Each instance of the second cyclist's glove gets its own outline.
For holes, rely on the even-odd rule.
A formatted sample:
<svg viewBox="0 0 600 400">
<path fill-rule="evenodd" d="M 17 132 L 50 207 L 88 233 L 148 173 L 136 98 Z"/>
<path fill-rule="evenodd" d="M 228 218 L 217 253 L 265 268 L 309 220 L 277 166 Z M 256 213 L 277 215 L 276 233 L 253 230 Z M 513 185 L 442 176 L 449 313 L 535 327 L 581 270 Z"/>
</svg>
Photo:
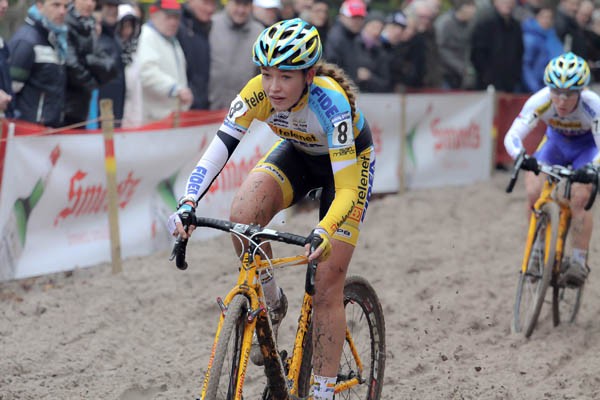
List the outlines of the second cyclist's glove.
<svg viewBox="0 0 600 400">
<path fill-rule="evenodd" d="M 586 184 L 593 183 L 596 178 L 597 180 L 597 169 L 593 165 L 589 164 L 576 170 L 575 169 L 572 179 L 572 181 Z"/>
<path fill-rule="evenodd" d="M 305 244 L 316 244 L 318 249 L 319 248 L 323 249 L 321 256 L 319 257 L 320 261 L 324 261 L 330 256 L 331 250 L 331 243 L 329 234 L 323 228 L 318 227 L 313 230 L 307 238 Z"/>
<path fill-rule="evenodd" d="M 196 203 L 194 199 L 186 197 L 182 197 L 179 201 L 177 211 L 170 215 L 167 224 L 168 229 L 171 234 L 174 234 L 177 230 L 176 224 L 179 222 L 186 228 L 190 226 L 193 221 L 193 217 L 195 212 Z"/>
<path fill-rule="evenodd" d="M 521 164 L 522 169 L 534 172 L 536 175 L 539 174 L 539 166 L 536 158 L 532 156 L 526 156 L 524 157 L 522 165 Z"/>
</svg>

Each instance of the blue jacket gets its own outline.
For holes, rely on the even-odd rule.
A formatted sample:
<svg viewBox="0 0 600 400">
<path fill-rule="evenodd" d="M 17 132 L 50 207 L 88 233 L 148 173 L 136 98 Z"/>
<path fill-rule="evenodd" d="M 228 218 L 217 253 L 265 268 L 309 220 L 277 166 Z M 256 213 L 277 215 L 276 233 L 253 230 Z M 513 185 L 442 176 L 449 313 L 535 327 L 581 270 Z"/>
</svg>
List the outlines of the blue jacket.
<svg viewBox="0 0 600 400">
<path fill-rule="evenodd" d="M 56 46 L 49 42 L 49 31 L 39 23 L 27 18 L 26 23 L 17 30 L 9 42 L 9 47 L 11 55 L 10 64 L 10 72 L 13 83 L 22 87 L 16 95 L 15 114 L 16 118 L 53 127 L 59 127 L 63 124 L 65 102 L 66 82 L 66 67 L 63 60 L 58 56 Z"/>
<path fill-rule="evenodd" d="M 9 95 L 13 96 L 13 100 L 9 103 L 7 109 L 3 112 L 7 118 L 12 118 L 14 115 L 13 105 L 14 103 L 14 99 L 9 69 L 9 59 L 10 53 L 8 48 L 6 44 L 0 36 L 0 90 L 2 90 Z"/>
<path fill-rule="evenodd" d="M 523 82 L 525 89 L 530 92 L 536 92 L 544 87 L 543 78 L 545 67 L 551 59 L 563 53 L 563 47 L 554 29 L 543 29 L 534 17 L 522 21 L 523 39 L 524 49 L 522 70 Z"/>
</svg>

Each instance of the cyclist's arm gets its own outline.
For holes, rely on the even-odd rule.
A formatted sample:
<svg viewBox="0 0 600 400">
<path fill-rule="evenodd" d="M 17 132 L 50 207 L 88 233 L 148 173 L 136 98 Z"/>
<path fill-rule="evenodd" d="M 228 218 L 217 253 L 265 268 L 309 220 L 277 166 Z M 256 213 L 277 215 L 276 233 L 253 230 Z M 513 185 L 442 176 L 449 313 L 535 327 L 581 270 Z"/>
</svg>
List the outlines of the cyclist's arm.
<svg viewBox="0 0 600 400">
<path fill-rule="evenodd" d="M 544 88 L 530 97 L 525 104 L 517 117 L 513 122 L 504 139 L 504 145 L 506 150 L 511 157 L 515 159 L 524 147 L 523 140 L 537 125 L 540 119 L 541 115 L 548 111 L 551 105 L 551 101 L 549 97 L 549 89 Z"/>
<path fill-rule="evenodd" d="M 228 113 L 216 135 L 190 175 L 187 182 L 185 192 L 185 197 L 193 199 L 196 202 L 204 196 L 213 182 L 229 160 L 253 120 L 257 115 L 258 106 L 253 108 L 249 107 L 244 98 L 252 97 L 248 93 L 256 90 L 256 79 L 252 79 L 240 93 L 232 102 Z"/>
<path fill-rule="evenodd" d="M 328 211 L 322 220 L 320 221 L 319 226 L 327 231 L 330 236 L 334 234 L 350 213 L 358 200 L 358 187 L 360 184 L 360 171 L 357 158 L 352 121 L 349 113 L 347 113 L 345 118 L 339 119 L 328 133 L 329 152 L 334 179 L 335 193 L 335 197 Z"/>
</svg>

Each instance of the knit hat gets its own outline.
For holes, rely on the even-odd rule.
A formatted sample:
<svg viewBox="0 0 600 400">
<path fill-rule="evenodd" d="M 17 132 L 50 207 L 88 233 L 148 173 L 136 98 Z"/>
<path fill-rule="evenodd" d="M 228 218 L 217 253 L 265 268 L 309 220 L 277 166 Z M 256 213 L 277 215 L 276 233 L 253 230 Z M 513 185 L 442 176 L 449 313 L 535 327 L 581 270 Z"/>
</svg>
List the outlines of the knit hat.
<svg viewBox="0 0 600 400">
<path fill-rule="evenodd" d="M 365 3 L 361 0 L 345 0 L 342 4 L 340 10 L 340 14 L 341 14 L 347 17 L 365 17 L 367 14 L 367 7 Z"/>
<path fill-rule="evenodd" d="M 181 7 L 180 3 L 176 0 L 158 0 L 150 6 L 149 11 L 151 15 L 157 11 L 161 10 L 169 14 L 173 14 L 178 15 L 181 13 Z"/>
</svg>

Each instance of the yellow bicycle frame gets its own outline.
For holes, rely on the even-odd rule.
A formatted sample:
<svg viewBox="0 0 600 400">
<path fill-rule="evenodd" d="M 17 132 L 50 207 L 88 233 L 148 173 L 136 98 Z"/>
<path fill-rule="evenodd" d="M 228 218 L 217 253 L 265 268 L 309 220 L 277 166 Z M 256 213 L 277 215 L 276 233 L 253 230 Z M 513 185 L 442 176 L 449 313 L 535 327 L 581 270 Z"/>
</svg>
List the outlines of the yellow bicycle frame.
<svg viewBox="0 0 600 400">
<path fill-rule="evenodd" d="M 566 233 L 571 219 L 571 210 L 568 202 L 558 198 L 558 193 L 556 193 L 558 186 L 557 182 L 546 179 L 544 183 L 539 197 L 534 205 L 534 210 L 531 215 L 530 219 L 527 239 L 524 256 L 521 268 L 522 273 L 526 273 L 528 265 L 528 261 L 532 250 L 537 219 L 537 215 L 544 204 L 552 202 L 556 203 L 560 206 L 558 233 L 554 266 L 555 272 L 559 272 L 560 266 L 565 246 Z M 546 229 L 545 252 L 544 252 L 546 258 L 550 251 L 551 229 Z M 544 258 L 544 262 L 548 261 Z"/>
<path fill-rule="evenodd" d="M 260 282 L 260 272 L 269 268 L 279 268 L 293 266 L 306 265 L 308 259 L 304 256 L 296 256 L 277 258 L 263 261 L 260 255 L 256 254 L 250 264 L 248 254 L 245 254 L 239 273 L 237 283 L 228 293 L 222 302 L 226 308 L 236 295 L 244 295 L 249 301 L 249 307 L 252 312 L 259 310 L 266 313 L 267 307 L 262 300 L 264 296 Z M 291 385 L 289 393 L 298 396 L 298 383 L 303 353 L 308 331 L 312 312 L 312 297 L 305 293 L 300 313 L 296 335 L 294 342 L 292 356 L 287 360 L 288 372 L 287 378 Z M 235 400 L 241 400 L 243 388 L 253 335 L 256 325 L 256 318 L 254 318 L 245 326 L 242 343 L 240 366 L 238 373 L 238 385 L 235 389 Z M 220 316 L 201 393 L 201 399 L 205 400 L 206 392 L 216 350 L 225 316 L 223 311 Z M 362 375 L 363 366 L 350 333 L 347 327 L 346 332 L 346 340 L 355 359 L 360 375 Z M 336 384 L 335 393 L 341 392 L 359 384 L 359 379 L 356 377 Z"/>
</svg>

